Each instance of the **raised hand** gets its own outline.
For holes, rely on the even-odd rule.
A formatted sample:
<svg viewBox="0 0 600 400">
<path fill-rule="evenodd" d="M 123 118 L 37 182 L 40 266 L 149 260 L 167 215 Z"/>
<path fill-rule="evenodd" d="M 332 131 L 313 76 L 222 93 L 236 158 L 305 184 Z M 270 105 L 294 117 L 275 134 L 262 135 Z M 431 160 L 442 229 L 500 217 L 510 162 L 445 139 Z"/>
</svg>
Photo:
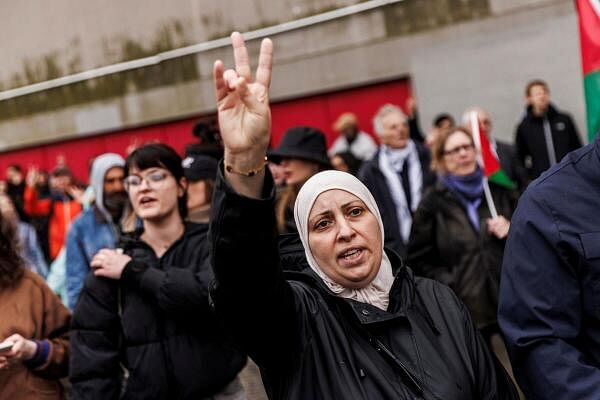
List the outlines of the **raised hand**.
<svg viewBox="0 0 600 400">
<path fill-rule="evenodd" d="M 28 169 L 26 177 L 26 184 L 30 187 L 35 187 L 37 182 L 39 178 L 39 170 L 36 166 L 32 166 Z"/>
<path fill-rule="evenodd" d="M 271 78 L 273 46 L 269 38 L 262 40 L 256 76 L 253 82 L 247 49 L 241 34 L 235 31 L 231 36 L 234 54 L 235 70 L 231 69 L 224 71 L 223 63 L 219 60 L 214 63 L 213 73 L 218 110 L 219 125 L 225 151 L 225 163 L 242 171 L 260 167 L 264 162 L 265 153 L 270 140 L 271 117 L 269 103 L 269 89 Z"/>
<path fill-rule="evenodd" d="M 82 203 L 85 192 L 84 190 L 80 188 L 75 185 L 72 185 L 67 188 L 67 193 L 76 201 L 80 203 Z"/>
</svg>

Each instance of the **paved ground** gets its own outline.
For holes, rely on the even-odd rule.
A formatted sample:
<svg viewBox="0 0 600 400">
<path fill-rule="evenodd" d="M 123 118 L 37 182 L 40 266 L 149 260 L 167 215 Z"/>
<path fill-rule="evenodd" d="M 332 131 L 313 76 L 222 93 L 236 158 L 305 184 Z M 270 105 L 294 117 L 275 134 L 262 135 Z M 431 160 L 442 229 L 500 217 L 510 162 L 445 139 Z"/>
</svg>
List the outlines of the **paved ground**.
<svg viewBox="0 0 600 400">
<path fill-rule="evenodd" d="M 269 400 L 266 394 L 263 386 L 259 368 L 249 357 L 248 362 L 246 366 L 240 373 L 240 378 L 245 389 L 246 390 L 247 400 Z"/>
</svg>

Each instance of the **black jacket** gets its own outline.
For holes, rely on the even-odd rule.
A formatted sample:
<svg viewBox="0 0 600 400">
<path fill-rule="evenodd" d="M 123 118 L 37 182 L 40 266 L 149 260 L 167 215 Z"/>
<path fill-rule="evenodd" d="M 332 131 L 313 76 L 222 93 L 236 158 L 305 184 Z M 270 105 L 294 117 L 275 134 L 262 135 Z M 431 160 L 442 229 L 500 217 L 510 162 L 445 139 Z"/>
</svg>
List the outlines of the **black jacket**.
<svg viewBox="0 0 600 400">
<path fill-rule="evenodd" d="M 389 189 L 386 178 L 379 167 L 379 155 L 381 150 L 379 150 L 372 159 L 364 163 L 359 172 L 358 177 L 371 192 L 376 202 L 381 214 L 383 220 L 385 235 L 385 246 L 395 251 L 402 257 L 406 257 L 406 246 L 402 239 L 400 228 L 398 221 L 396 207 Z M 422 170 L 423 184 L 423 192 L 430 186 L 435 183 L 436 177 L 431 171 L 430 167 L 431 161 L 431 156 L 429 150 L 422 144 L 415 142 Z"/>
<path fill-rule="evenodd" d="M 416 274 L 433 279 L 451 287 L 461 300 L 465 303 L 478 327 L 482 328 L 496 323 L 500 276 L 505 240 L 500 240 L 487 232 L 486 219 L 490 218 L 490 212 L 483 196 L 478 211 L 481 230 L 476 231 L 470 223 L 465 210 L 457 198 L 442 182 L 438 182 L 426 192 L 414 216 L 408 251 L 408 262 L 414 269 Z M 501 187 L 490 182 L 490 188 L 498 214 L 510 219 L 516 206 L 517 196 L 516 192 Z"/>
<path fill-rule="evenodd" d="M 448 288 L 433 281 L 414 277 L 394 253 L 389 253 L 393 264 L 399 270 L 390 293 L 390 304 L 387 312 L 366 304 L 334 296 L 313 273 L 281 272 L 273 207 L 274 199 L 272 180 L 268 178 L 262 200 L 249 199 L 234 193 L 223 179 L 221 166 L 216 185 L 211 226 L 211 255 L 217 281 L 212 292 L 217 312 L 261 368 L 271 399 L 444 399 L 517 399 L 513 387 L 504 371 L 497 365 L 471 321 L 466 309 Z"/>
<path fill-rule="evenodd" d="M 532 107 L 528 106 L 526 110 L 526 114 L 518 126 L 516 132 L 515 144 L 517 153 L 517 158 L 527 170 L 531 180 L 536 179 L 539 175 L 550 167 L 543 126 L 544 117 L 535 116 L 532 111 Z M 551 104 L 545 116 L 548 118 L 554 146 L 557 163 L 568 153 L 582 146 L 582 143 L 574 123 L 569 115 L 558 111 Z"/>
<path fill-rule="evenodd" d="M 120 361 L 130 372 L 123 399 L 197 399 L 212 395 L 233 380 L 245 362 L 245 356 L 229 345 L 209 305 L 208 286 L 213 277 L 207 262 L 207 249 L 206 242 L 207 226 L 188 223 L 182 238 L 176 241 L 159 260 L 152 249 L 136 235 L 124 238 L 120 246 L 134 259 L 127 265 L 120 281 L 98 278 L 91 274 L 87 278 L 74 314 L 72 326 L 70 378 L 72 385 L 72 399 L 118 399 L 121 389 Z"/>
</svg>

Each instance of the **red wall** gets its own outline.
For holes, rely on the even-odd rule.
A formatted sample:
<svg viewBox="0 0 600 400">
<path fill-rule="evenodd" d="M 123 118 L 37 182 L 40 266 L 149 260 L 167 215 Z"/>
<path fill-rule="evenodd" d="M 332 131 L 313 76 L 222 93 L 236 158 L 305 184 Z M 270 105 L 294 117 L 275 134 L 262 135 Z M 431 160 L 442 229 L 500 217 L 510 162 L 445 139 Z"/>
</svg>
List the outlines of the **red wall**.
<svg viewBox="0 0 600 400">
<path fill-rule="evenodd" d="M 83 137 L 50 144 L 36 146 L 0 153 L 0 179 L 8 165 L 15 163 L 25 168 L 34 165 L 42 169 L 51 170 L 55 164 L 57 156 L 64 155 L 68 165 L 79 179 L 86 181 L 89 160 L 105 152 L 114 152 L 124 155 L 128 146 L 134 145 L 156 140 L 169 144 L 181 153 L 186 145 L 196 140 L 190 133 L 197 118 L 193 118 L 116 132 Z M 410 95 L 410 82 L 406 79 L 394 81 L 281 102 L 272 104 L 272 120 L 273 146 L 278 144 L 284 131 L 292 126 L 301 125 L 312 125 L 325 131 L 329 145 L 336 138 L 331 125 L 342 112 L 351 111 L 357 115 L 361 129 L 372 134 L 371 119 L 379 107 L 388 102 L 396 104 L 404 108 L 405 101 Z"/>
<path fill-rule="evenodd" d="M 272 108 L 272 118 L 273 146 L 278 144 L 285 130 L 295 125 L 310 125 L 320 128 L 326 135 L 330 146 L 337 136 L 331 127 L 339 115 L 348 111 L 355 113 L 359 121 L 359 126 L 363 131 L 372 134 L 372 119 L 377 110 L 385 103 L 393 103 L 405 110 L 405 102 L 411 94 L 410 83 L 408 79 L 404 79 L 351 89 L 274 104 Z"/>
</svg>

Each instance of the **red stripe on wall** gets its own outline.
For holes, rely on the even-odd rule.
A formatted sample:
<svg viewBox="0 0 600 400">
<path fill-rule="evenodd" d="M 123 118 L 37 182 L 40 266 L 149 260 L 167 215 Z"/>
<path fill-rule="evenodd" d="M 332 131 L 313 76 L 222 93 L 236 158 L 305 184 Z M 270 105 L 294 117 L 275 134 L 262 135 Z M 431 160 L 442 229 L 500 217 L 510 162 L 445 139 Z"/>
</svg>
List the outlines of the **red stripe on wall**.
<svg viewBox="0 0 600 400">
<path fill-rule="evenodd" d="M 143 127 L 65 140 L 60 142 L 29 147 L 0 153 L 0 177 L 3 177 L 6 167 L 11 164 L 18 164 L 25 169 L 33 165 L 49 171 L 55 166 L 57 157 L 64 156 L 70 169 L 83 182 L 87 181 L 89 162 L 95 157 L 106 152 L 114 152 L 124 156 L 128 147 L 142 144 L 153 141 L 158 141 L 169 144 L 181 154 L 187 144 L 196 141 L 191 132 L 198 118 L 193 118 Z M 329 146 L 335 139 L 336 135 L 331 126 L 341 113 L 349 111 L 356 114 L 361 128 L 364 132 L 372 133 L 372 117 L 380 106 L 386 103 L 393 103 L 403 107 L 411 92 L 409 79 L 403 79 L 281 102 L 272 103 L 272 117 L 273 145 L 277 145 L 286 129 L 298 125 L 309 125 L 319 128 L 326 134 Z"/>
</svg>

